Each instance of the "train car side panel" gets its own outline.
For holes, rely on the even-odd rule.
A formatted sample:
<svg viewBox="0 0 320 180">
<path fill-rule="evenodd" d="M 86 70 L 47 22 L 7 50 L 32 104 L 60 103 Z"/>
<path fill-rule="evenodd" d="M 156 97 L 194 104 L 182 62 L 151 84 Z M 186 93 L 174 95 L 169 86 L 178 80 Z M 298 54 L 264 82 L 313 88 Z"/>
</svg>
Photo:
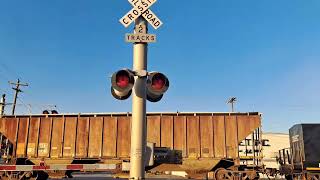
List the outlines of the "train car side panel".
<svg viewBox="0 0 320 180">
<path fill-rule="evenodd" d="M 89 149 L 88 154 L 89 158 L 97 158 L 101 157 L 102 142 L 103 122 L 103 117 L 96 117 L 94 118 L 90 118 L 89 144 Z"/>
<path fill-rule="evenodd" d="M 175 116 L 174 119 L 174 149 L 182 152 L 182 157 L 187 157 L 187 145 L 186 130 L 186 117 L 184 116 Z"/>
<path fill-rule="evenodd" d="M 122 158 L 128 158 L 130 157 L 130 153 L 131 133 L 131 122 L 130 117 L 124 117 L 119 116 L 118 119 L 118 128 L 117 133 L 118 131 L 117 150 L 117 157 Z"/>
<path fill-rule="evenodd" d="M 53 117 L 52 122 L 53 120 L 52 127 L 52 134 L 51 147 L 51 151 L 50 156 L 53 158 L 57 158 L 62 157 L 62 145 L 64 125 L 64 121 L 63 123 L 64 118 L 62 117 Z"/>
<path fill-rule="evenodd" d="M 161 117 L 159 116 L 148 116 L 147 119 L 147 142 L 151 142 L 155 143 L 155 147 L 160 147 L 160 132 L 161 126 L 160 121 L 161 123 Z"/>
<path fill-rule="evenodd" d="M 41 157 L 49 157 L 50 149 L 51 132 L 52 118 L 43 117 L 42 119 L 41 117 L 40 130 L 39 136 L 38 151 L 38 156 Z"/>
<path fill-rule="evenodd" d="M 28 131 L 29 125 L 29 118 L 19 118 L 19 129 L 18 134 L 17 147 L 16 156 L 19 157 L 24 157 L 26 156 L 27 146 Z"/>
<path fill-rule="evenodd" d="M 201 157 L 205 158 L 214 157 L 214 152 L 213 147 L 214 149 L 213 142 L 213 125 L 212 116 L 200 116 L 200 127 L 201 145 Z"/>
<path fill-rule="evenodd" d="M 238 157 L 238 146 L 237 129 L 238 131 L 237 125 L 237 121 L 236 116 L 227 116 L 225 117 L 226 137 L 227 157 L 228 158 L 233 159 Z"/>
<path fill-rule="evenodd" d="M 89 132 L 89 128 L 90 124 L 89 119 L 88 117 L 78 117 L 78 122 L 76 126 L 77 131 L 76 134 L 77 134 L 76 139 L 76 157 L 79 158 L 83 158 L 87 157 L 88 150 Z"/>
<path fill-rule="evenodd" d="M 161 116 L 161 147 L 165 147 L 173 149 L 173 116 Z"/>
<path fill-rule="evenodd" d="M 39 136 L 40 126 L 40 118 L 32 117 L 30 119 L 29 133 L 28 136 L 27 153 L 27 156 L 31 158 L 33 158 L 37 157 L 38 145 Z"/>
<path fill-rule="evenodd" d="M 238 126 L 238 141 L 240 142 L 250 135 L 247 133 L 250 132 L 251 128 L 254 124 L 253 123 L 249 118 L 249 117 L 245 115 L 243 116 L 237 116 Z"/>
<path fill-rule="evenodd" d="M 225 117 L 220 115 L 216 115 L 218 116 L 213 116 L 214 135 L 214 147 L 215 157 L 220 158 L 226 157 L 226 143 L 225 123 Z"/>
<path fill-rule="evenodd" d="M 65 158 L 71 158 L 75 157 L 76 147 L 76 141 L 77 123 L 77 117 L 65 117 L 65 130 L 64 139 L 63 156 Z M 82 143 L 82 141 L 78 141 L 78 138 L 77 141 Z"/>
<path fill-rule="evenodd" d="M 104 117 L 104 124 L 103 143 L 103 157 L 116 157 L 117 155 L 117 117 Z"/>
<path fill-rule="evenodd" d="M 196 158 L 200 157 L 200 129 L 199 124 L 200 126 L 199 120 L 199 116 L 187 116 L 187 149 L 188 157 L 191 158 Z"/>
</svg>

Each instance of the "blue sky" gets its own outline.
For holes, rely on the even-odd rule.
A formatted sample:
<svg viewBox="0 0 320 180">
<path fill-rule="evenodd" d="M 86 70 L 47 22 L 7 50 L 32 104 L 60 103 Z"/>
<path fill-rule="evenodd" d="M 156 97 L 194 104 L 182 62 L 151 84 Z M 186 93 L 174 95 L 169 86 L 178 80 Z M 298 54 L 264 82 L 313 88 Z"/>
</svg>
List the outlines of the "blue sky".
<svg viewBox="0 0 320 180">
<path fill-rule="evenodd" d="M 235 109 L 242 112 L 257 111 L 263 113 L 263 130 L 268 131 L 286 132 L 294 123 L 307 122 L 319 122 L 320 86 L 319 82 L 320 52 L 320 1 L 316 0 L 271 0 L 267 1 L 247 0 L 222 0 L 182 1 L 160 0 L 151 8 L 164 23 L 163 27 L 156 31 L 151 28 L 151 33 L 157 34 L 158 43 L 149 45 L 149 70 L 159 70 L 170 77 L 170 88 L 161 102 L 148 104 L 148 111 L 165 112 L 188 111 L 218 112 L 230 110 L 225 102 L 228 97 L 235 96 L 239 99 Z M 12 101 L 12 91 L 6 81 L 20 78 L 30 85 L 20 97 L 19 103 L 31 104 L 33 113 L 38 113 L 48 104 L 57 105 L 59 112 L 131 112 L 131 101 L 117 101 L 110 95 L 110 82 L 108 78 L 114 71 L 126 67 L 132 67 L 132 45 L 124 42 L 124 34 L 131 32 L 133 27 L 126 29 L 117 21 L 132 7 L 126 0 L 54 0 L 11 0 L 0 2 L 0 93 L 8 93 L 8 100 Z M 28 109 L 22 105 L 18 105 L 18 113 L 27 113 Z"/>
</svg>

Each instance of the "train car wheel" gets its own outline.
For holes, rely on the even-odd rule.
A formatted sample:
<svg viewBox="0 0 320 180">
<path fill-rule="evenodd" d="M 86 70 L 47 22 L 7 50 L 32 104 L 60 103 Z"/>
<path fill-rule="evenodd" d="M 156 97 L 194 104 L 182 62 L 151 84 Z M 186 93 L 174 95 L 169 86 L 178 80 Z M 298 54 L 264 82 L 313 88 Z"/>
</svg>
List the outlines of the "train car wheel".
<svg viewBox="0 0 320 180">
<path fill-rule="evenodd" d="M 227 170 L 223 168 L 220 168 L 216 170 L 215 173 L 216 180 L 233 180 L 234 178 L 233 174 L 232 172 Z"/>
<path fill-rule="evenodd" d="M 248 172 L 247 170 L 246 174 L 248 179 L 251 180 L 252 180 L 256 179 L 257 175 L 258 174 L 254 171 L 252 171 Z"/>
</svg>

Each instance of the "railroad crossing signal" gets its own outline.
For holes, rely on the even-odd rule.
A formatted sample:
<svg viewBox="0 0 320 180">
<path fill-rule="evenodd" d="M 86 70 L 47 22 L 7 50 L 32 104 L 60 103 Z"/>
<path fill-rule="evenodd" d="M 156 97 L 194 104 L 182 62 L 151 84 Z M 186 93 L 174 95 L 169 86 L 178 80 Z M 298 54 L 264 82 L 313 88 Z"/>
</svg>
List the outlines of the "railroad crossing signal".
<svg viewBox="0 0 320 180">
<path fill-rule="evenodd" d="M 152 34 L 148 34 L 148 22 L 156 29 L 157 29 L 163 24 L 159 18 L 149 9 L 157 0 L 128 0 L 133 7 L 127 14 L 120 19 L 120 23 L 125 27 L 129 27 L 131 23 L 135 21 L 135 28 L 133 34 L 126 34 L 125 37 L 126 42 L 133 43 L 133 69 L 131 70 L 127 69 L 121 70 L 113 74 L 111 82 L 112 82 L 111 93 L 116 99 L 123 100 L 128 99 L 132 95 L 132 110 L 131 133 L 130 179 L 145 179 L 145 155 L 147 138 L 146 137 L 146 100 L 153 102 L 157 102 L 161 100 L 164 93 L 169 89 L 169 80 L 164 74 L 157 72 L 147 72 L 148 43 L 156 42 L 156 35 Z"/>
<path fill-rule="evenodd" d="M 157 0 L 128 0 L 129 2 L 134 8 L 130 10 L 127 14 L 120 19 L 120 23 L 126 28 L 139 17 L 142 15 L 153 27 L 154 29 L 158 29 L 163 24 L 161 20 L 149 9 Z"/>
<path fill-rule="evenodd" d="M 148 76 L 147 80 L 146 89 L 146 97 L 148 101 L 153 102 L 157 102 L 161 100 L 163 96 L 164 93 L 168 90 L 169 86 L 169 81 L 167 77 L 163 74 L 159 72 L 152 72 L 148 73 L 143 71 L 139 73 L 140 72 L 134 72 L 130 70 L 126 69 L 124 69 L 116 72 L 112 75 L 111 82 L 112 86 L 111 87 L 111 93 L 113 97 L 119 100 L 125 100 L 129 98 L 131 96 L 133 87 L 134 87 L 135 81 L 134 76 Z"/>
</svg>

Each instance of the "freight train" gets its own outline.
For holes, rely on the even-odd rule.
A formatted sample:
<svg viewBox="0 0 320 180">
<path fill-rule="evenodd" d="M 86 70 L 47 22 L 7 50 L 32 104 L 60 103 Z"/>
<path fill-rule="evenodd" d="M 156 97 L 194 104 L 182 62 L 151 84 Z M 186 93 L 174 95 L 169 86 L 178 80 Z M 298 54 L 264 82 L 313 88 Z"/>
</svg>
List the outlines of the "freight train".
<svg viewBox="0 0 320 180">
<path fill-rule="evenodd" d="M 280 173 L 285 175 L 287 180 L 295 179 L 320 180 L 320 124 L 298 124 L 290 128 L 289 131 L 290 144 L 290 148 L 280 150 L 279 153 L 278 160 L 281 165 L 280 169 Z"/>
<path fill-rule="evenodd" d="M 114 173 L 125 171 L 130 159 L 131 113 L 126 113 L 112 114 L 53 114 L 6 116 L 0 118 L 1 166 L 0 164 L 1 179 L 45 179 L 51 176 L 71 176 L 72 171 L 110 171 Z M 263 170 L 261 148 L 261 114 L 256 112 L 242 113 L 147 113 L 147 125 L 148 159 L 146 171 L 154 173 L 161 173 L 169 171 L 187 171 L 188 176 L 211 173 L 211 177 L 217 179 L 233 179 L 237 177 L 243 179 L 257 179 L 257 173 Z M 252 137 L 252 145 L 246 147 L 245 151 L 250 153 L 242 156 L 239 148 L 246 139 Z"/>
</svg>

